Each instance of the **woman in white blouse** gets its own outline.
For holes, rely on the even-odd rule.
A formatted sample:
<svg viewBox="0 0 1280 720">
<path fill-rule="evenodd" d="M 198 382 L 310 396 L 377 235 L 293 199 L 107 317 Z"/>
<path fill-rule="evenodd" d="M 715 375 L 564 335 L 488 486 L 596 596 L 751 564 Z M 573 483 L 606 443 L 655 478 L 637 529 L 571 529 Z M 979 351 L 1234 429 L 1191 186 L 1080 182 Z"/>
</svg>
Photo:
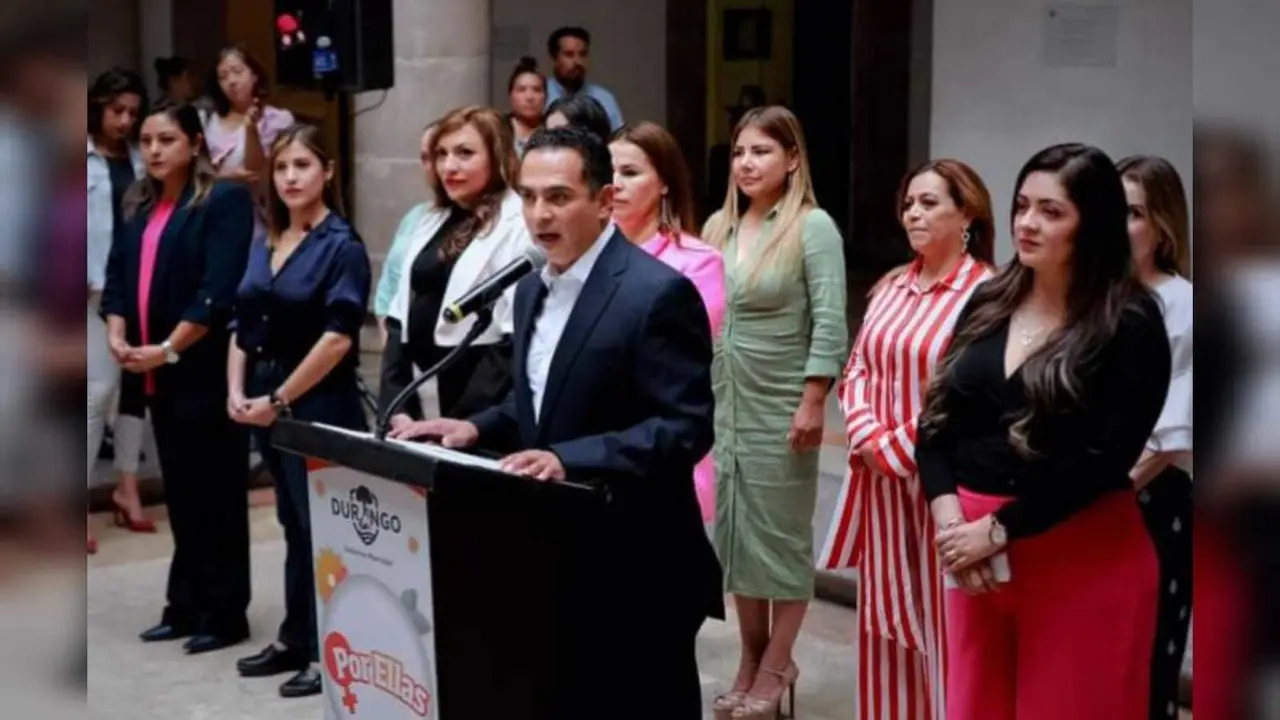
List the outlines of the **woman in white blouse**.
<svg viewBox="0 0 1280 720">
<path fill-rule="evenodd" d="M 89 482 L 93 482 L 96 463 L 107 425 L 112 427 L 115 468 L 119 481 L 112 493 L 115 524 L 135 532 L 156 533 L 156 524 L 145 516 L 138 488 L 139 461 L 145 435 L 145 407 L 139 398 L 120 395 L 121 369 L 109 350 L 106 324 L 98 313 L 105 281 L 107 261 L 117 226 L 122 223 L 124 198 L 129 187 L 146 174 L 144 158 L 136 142 L 138 128 L 147 103 L 145 86 L 140 76 L 128 70 L 112 69 L 98 76 L 88 92 L 88 110 L 86 210 L 87 268 L 88 301 L 86 333 L 88 470 Z M 89 536 L 86 549 L 96 553 L 97 542 Z M 117 405 L 114 423 L 109 423 L 113 399 Z"/>
<path fill-rule="evenodd" d="M 1159 557 L 1161 577 L 1157 634 L 1152 656 L 1150 717 L 1169 718 L 1176 716 L 1178 683 L 1190 620 L 1192 599 L 1192 353 L 1193 297 L 1187 269 L 1189 250 L 1189 215 L 1184 187 L 1175 168 L 1165 159 L 1147 156 L 1133 156 L 1118 162 L 1129 204 L 1129 232 L 1136 275 L 1159 295 L 1172 350 L 1172 376 L 1166 403 L 1146 449 L 1131 473 L 1144 518 Z"/>
<path fill-rule="evenodd" d="M 523 216 L 521 200 L 511 188 L 518 167 L 507 119 L 492 108 L 470 107 L 452 111 L 437 123 L 426 153 L 434 168 L 428 175 L 434 199 L 432 207 L 422 214 L 399 262 L 398 286 L 388 311 L 388 327 L 398 324 L 400 331 L 390 333 L 383 353 L 380 407 L 384 407 L 419 374 L 442 360 L 469 333 L 474 317 L 455 324 L 443 322 L 443 311 L 480 281 L 522 255 L 532 244 Z M 424 386 L 416 400 L 392 418 L 392 429 L 411 420 L 438 416 L 465 417 L 500 402 L 510 388 L 511 336 L 513 325 L 513 287 L 494 305 L 493 322 L 453 365 L 436 377 L 434 396 Z"/>
</svg>

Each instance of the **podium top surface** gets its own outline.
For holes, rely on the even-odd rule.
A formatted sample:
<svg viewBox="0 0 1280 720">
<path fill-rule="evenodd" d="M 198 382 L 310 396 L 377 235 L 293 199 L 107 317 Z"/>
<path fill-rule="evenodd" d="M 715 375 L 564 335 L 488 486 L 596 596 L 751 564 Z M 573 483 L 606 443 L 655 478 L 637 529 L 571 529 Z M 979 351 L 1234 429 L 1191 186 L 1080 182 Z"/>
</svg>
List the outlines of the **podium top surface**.
<svg viewBox="0 0 1280 720">
<path fill-rule="evenodd" d="M 271 435 L 271 445 L 286 451 L 326 461 L 396 481 L 430 490 L 435 487 L 437 471 L 442 468 L 478 475 L 593 492 L 602 492 L 596 486 L 575 482 L 542 483 L 523 476 L 508 473 L 501 469 L 497 460 L 483 455 L 460 451 L 433 444 L 394 439 L 379 440 L 371 433 L 282 417 L 273 424 Z"/>
</svg>

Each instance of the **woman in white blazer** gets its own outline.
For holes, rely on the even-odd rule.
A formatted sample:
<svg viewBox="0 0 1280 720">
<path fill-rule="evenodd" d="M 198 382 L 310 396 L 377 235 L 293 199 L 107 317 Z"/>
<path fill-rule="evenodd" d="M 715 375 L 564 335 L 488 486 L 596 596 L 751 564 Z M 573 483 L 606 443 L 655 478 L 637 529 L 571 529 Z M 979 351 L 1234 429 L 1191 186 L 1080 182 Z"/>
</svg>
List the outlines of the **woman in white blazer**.
<svg viewBox="0 0 1280 720">
<path fill-rule="evenodd" d="M 510 188 L 518 165 L 504 116 L 489 108 L 470 107 L 452 111 L 438 122 L 427 152 L 435 166 L 432 178 L 434 204 L 418 222 L 400 263 L 399 282 L 387 315 L 388 340 L 382 356 L 381 406 L 385 408 L 408 383 L 459 345 L 472 326 L 473 318 L 455 325 L 443 322 L 442 311 L 483 279 L 522 255 L 532 243 L 524 221 L 521 200 Z M 439 415 L 465 417 L 500 401 L 510 387 L 511 343 L 514 289 L 495 304 L 493 322 L 455 364 L 436 377 L 434 403 L 430 391 L 422 391 L 391 420 L 393 428 L 408 420 Z"/>
</svg>

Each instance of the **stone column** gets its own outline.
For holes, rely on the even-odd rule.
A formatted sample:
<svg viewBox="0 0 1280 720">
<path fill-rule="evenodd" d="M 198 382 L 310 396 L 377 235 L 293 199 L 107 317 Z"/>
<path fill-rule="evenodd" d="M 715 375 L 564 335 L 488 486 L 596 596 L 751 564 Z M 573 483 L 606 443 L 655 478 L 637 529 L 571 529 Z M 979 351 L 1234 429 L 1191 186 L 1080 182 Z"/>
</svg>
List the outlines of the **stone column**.
<svg viewBox="0 0 1280 720">
<path fill-rule="evenodd" d="M 473 104 L 487 104 L 490 55 L 490 4 L 483 0 L 394 0 L 395 85 L 379 107 L 355 116 L 353 132 L 354 176 L 354 220 L 368 248 L 376 282 L 399 221 L 408 210 L 425 198 L 426 192 L 419 161 L 419 140 L 426 123 L 455 108 Z M 354 113 L 378 103 L 382 92 L 363 93 L 352 100 Z"/>
</svg>

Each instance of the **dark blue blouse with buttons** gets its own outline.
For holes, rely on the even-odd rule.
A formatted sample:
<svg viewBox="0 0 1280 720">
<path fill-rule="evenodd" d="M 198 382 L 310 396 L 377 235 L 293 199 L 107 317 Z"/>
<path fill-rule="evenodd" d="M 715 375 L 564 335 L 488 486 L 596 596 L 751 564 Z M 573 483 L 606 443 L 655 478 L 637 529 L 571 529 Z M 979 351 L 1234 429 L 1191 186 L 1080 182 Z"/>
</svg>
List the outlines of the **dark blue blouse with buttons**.
<svg viewBox="0 0 1280 720">
<path fill-rule="evenodd" d="M 250 394 L 274 389 L 298 366 L 325 332 L 338 332 L 352 337 L 352 347 L 344 359 L 313 389 L 294 402 L 295 414 L 308 397 L 329 395 L 332 390 L 344 394 L 355 393 L 360 331 L 364 319 L 371 288 L 371 270 L 365 246 L 347 221 L 332 212 L 302 240 L 273 277 L 271 266 L 271 252 L 263 240 L 255 241 L 250 251 L 247 268 L 237 291 L 235 315 L 236 345 L 246 353 L 251 384 L 262 385 L 263 366 L 269 366 L 273 387 L 250 389 Z"/>
</svg>

